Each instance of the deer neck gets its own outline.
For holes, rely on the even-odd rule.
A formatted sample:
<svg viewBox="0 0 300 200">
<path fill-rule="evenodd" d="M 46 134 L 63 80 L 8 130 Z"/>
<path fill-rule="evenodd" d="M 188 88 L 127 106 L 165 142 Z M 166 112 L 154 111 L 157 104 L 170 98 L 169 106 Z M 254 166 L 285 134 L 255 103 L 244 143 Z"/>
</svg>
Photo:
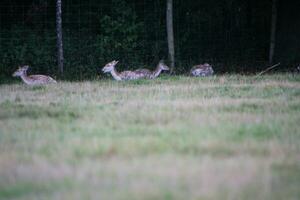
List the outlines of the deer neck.
<svg viewBox="0 0 300 200">
<path fill-rule="evenodd" d="M 20 76 L 24 83 L 25 82 L 27 84 L 31 84 L 31 81 L 29 77 L 28 77 L 26 72 L 25 72 Z"/>
<path fill-rule="evenodd" d="M 119 81 L 123 79 L 121 78 L 119 73 L 116 71 L 115 66 L 111 72 L 111 76 L 112 75 L 114 79 Z"/>
<path fill-rule="evenodd" d="M 161 73 L 162 70 L 159 66 L 153 71 L 152 76 L 153 78 L 157 78 L 155 77 L 159 76 L 160 72 Z"/>
</svg>

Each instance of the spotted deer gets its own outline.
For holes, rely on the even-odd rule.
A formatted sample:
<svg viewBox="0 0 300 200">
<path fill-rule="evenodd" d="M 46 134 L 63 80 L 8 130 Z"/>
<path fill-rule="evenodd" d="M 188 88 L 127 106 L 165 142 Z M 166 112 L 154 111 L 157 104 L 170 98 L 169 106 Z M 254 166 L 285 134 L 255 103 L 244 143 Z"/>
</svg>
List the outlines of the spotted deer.
<svg viewBox="0 0 300 200">
<path fill-rule="evenodd" d="M 144 78 L 145 76 L 142 72 L 134 71 L 125 71 L 118 73 L 115 67 L 116 65 L 119 61 L 115 61 L 115 60 L 113 61 L 108 63 L 103 67 L 102 71 L 105 73 L 111 73 L 111 74 L 115 80 L 119 81 L 124 80 L 134 80 Z"/>
<path fill-rule="evenodd" d="M 213 75 L 214 71 L 211 65 L 207 63 L 203 64 L 202 64 L 191 67 L 193 68 L 190 70 L 190 74 L 193 76 L 197 76 L 204 77 Z"/>
<path fill-rule="evenodd" d="M 169 69 L 169 67 L 162 61 L 160 61 L 157 66 L 155 70 L 153 71 L 148 70 L 150 69 L 139 69 L 135 70 L 135 72 L 142 73 L 144 76 L 144 78 L 153 79 L 159 76 L 162 71 L 168 71 Z"/>
<path fill-rule="evenodd" d="M 34 86 L 39 85 L 44 85 L 52 83 L 56 83 L 56 79 L 55 81 L 52 77 L 44 75 L 27 75 L 27 71 L 29 67 L 27 64 L 26 66 L 20 67 L 14 72 L 12 76 L 15 77 L 21 77 L 22 80 L 25 84 Z"/>
</svg>

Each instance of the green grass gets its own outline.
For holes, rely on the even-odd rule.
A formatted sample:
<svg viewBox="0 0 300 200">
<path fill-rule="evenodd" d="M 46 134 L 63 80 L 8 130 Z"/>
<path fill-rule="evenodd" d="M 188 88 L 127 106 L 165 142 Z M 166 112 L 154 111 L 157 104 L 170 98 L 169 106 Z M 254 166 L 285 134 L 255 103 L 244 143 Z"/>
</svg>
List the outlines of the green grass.
<svg viewBox="0 0 300 200">
<path fill-rule="evenodd" d="M 22 84 L 8 84 L 0 85 L 0 199 L 176 199 L 295 199 L 299 199 L 300 177 L 300 76 L 277 74 L 255 78 L 251 76 L 229 75 L 206 78 L 172 77 L 165 76 L 155 80 L 143 80 L 123 82 L 104 80 L 85 82 L 63 82 L 43 87 L 29 87 Z"/>
</svg>

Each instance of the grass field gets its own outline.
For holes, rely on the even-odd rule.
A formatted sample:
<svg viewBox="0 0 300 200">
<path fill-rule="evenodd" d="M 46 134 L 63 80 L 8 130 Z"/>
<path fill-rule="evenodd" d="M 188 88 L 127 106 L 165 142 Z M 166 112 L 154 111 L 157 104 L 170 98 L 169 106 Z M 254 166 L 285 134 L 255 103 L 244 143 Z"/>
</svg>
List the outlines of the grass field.
<svg viewBox="0 0 300 200">
<path fill-rule="evenodd" d="M 300 76 L 281 74 L 255 78 L 250 76 L 228 75 L 208 78 L 162 77 L 156 80 L 146 80 L 123 82 L 104 80 L 85 82 L 63 82 L 45 87 L 30 87 L 20 84 L 0 85 L 0 199 L 24 199 L 28 200 L 61 199 L 124 199 L 128 200 L 155 199 L 179 199 L 228 199 L 233 200 L 250 199 L 279 200 L 300 199 Z"/>
</svg>

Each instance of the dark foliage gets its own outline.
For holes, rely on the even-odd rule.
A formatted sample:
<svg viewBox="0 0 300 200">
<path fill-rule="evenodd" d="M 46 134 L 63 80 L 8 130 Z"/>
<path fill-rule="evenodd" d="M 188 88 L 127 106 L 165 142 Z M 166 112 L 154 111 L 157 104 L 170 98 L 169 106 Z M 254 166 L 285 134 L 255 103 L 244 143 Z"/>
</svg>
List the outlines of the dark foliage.
<svg viewBox="0 0 300 200">
<path fill-rule="evenodd" d="M 100 74 L 100 69 L 108 62 L 115 59 L 121 61 L 117 68 L 121 70 L 142 67 L 154 68 L 159 59 L 167 59 L 166 27 L 165 20 L 165 0 L 63 0 L 63 34 L 65 65 L 64 79 L 79 79 L 94 78 Z M 254 72 L 266 67 L 268 58 L 268 54 L 270 30 L 271 0 L 255 0 L 251 1 L 237 0 L 213 0 L 209 1 L 201 0 L 174 0 L 174 21 L 176 73 L 185 73 L 194 64 L 208 62 L 214 65 L 217 72 Z M 0 4 L 0 80 L 8 79 L 18 65 L 27 64 L 32 66 L 31 73 L 57 74 L 55 23 L 55 1 L 45 0 L 3 0 Z M 284 1 L 280 0 L 278 8 L 278 21 L 275 54 L 275 62 L 280 61 L 284 70 L 299 64 L 300 58 L 300 27 L 299 2 L 290 0 Z"/>
</svg>

